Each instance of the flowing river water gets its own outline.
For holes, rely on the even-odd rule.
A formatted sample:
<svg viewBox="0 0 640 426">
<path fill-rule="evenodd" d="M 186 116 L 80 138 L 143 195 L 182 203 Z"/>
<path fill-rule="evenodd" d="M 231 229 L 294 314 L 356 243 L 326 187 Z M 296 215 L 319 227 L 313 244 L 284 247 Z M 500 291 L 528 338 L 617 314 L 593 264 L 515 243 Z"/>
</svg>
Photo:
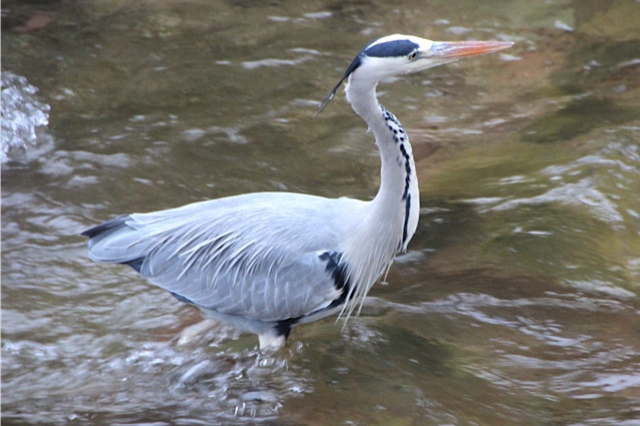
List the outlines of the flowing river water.
<svg viewBox="0 0 640 426">
<path fill-rule="evenodd" d="M 640 3 L 633 0 L 531 1 L 260 1 L 98 0 L 90 2 L 52 1 L 2 3 L 3 141 L 2 194 L 2 424 L 189 425 L 216 424 L 547 425 L 640 425 Z M 371 135 L 340 94 L 319 116 L 314 111 L 362 46 L 373 38 L 397 32 L 441 40 L 497 39 L 516 42 L 513 48 L 497 54 L 465 60 L 379 85 L 380 101 L 404 123 L 413 144 L 421 191 L 421 221 L 407 253 L 398 258 L 384 282 L 373 288 L 360 316 L 346 323 L 331 318 L 294 329 L 286 347 L 272 356 L 256 351 L 257 339 L 221 325 L 196 342 L 179 346 L 174 339 L 182 329 L 201 320 L 201 314 L 139 278 L 130 268 L 90 262 L 81 230 L 122 213 L 152 211 L 201 200 L 254 191 L 292 191 L 334 197 L 372 198 L 378 187 L 379 159 Z"/>
</svg>

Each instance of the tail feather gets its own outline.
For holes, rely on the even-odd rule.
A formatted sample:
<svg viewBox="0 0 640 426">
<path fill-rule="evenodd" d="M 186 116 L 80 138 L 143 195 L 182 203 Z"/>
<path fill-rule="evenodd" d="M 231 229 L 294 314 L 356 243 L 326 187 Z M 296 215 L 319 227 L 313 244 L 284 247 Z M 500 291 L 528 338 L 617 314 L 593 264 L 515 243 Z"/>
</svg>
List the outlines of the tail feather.
<svg viewBox="0 0 640 426">
<path fill-rule="evenodd" d="M 139 273 L 146 256 L 146 253 L 138 247 L 134 249 L 120 242 L 121 238 L 135 232 L 131 227 L 127 225 L 127 221 L 132 218 L 128 215 L 123 215 L 97 225 L 82 232 L 81 235 L 88 237 L 89 256 L 96 261 L 111 263 L 127 264 Z"/>
<path fill-rule="evenodd" d="M 130 217 L 127 215 L 122 215 L 117 217 L 90 228 L 82 232 L 81 235 L 87 237 L 91 239 L 98 237 L 108 231 L 113 230 L 120 227 L 125 224 L 126 220 Z"/>
</svg>

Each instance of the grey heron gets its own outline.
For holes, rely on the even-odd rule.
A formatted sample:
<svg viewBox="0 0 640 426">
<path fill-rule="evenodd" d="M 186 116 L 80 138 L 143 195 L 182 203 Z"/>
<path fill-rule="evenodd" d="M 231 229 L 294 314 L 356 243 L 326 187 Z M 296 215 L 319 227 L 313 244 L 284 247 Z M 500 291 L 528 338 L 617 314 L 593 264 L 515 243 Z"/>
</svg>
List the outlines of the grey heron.
<svg viewBox="0 0 640 426">
<path fill-rule="evenodd" d="M 326 317 L 338 312 L 348 318 L 363 301 L 370 289 L 388 269 L 398 253 L 405 251 L 417 227 L 419 212 L 419 194 L 416 170 L 408 137 L 397 118 L 377 101 L 376 88 L 380 80 L 397 75 L 416 72 L 454 61 L 462 57 L 494 52 L 510 47 L 513 43 L 497 41 L 439 42 L 413 36 L 394 34 L 375 40 L 364 47 L 351 63 L 340 80 L 320 106 L 321 111 L 334 96 L 342 83 L 346 81 L 346 98 L 356 113 L 365 121 L 375 138 L 381 157 L 381 186 L 372 201 L 362 201 L 344 197 L 335 199 L 296 193 L 275 192 L 253 193 L 210 200 L 161 211 L 123 215 L 86 230 L 81 234 L 88 237 L 89 256 L 95 261 L 128 265 L 153 284 L 166 290 L 181 301 L 199 308 L 207 318 L 217 320 L 258 335 L 260 348 L 278 348 L 284 344 L 293 326 Z"/>
</svg>

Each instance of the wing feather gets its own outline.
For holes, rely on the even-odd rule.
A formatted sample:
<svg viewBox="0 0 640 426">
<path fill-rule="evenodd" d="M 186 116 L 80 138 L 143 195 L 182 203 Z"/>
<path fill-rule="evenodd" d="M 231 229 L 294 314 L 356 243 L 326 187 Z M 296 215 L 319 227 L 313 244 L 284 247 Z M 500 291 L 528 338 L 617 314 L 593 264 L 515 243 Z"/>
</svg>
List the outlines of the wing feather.
<svg viewBox="0 0 640 426">
<path fill-rule="evenodd" d="M 105 262 L 128 263 L 141 258 L 139 273 L 151 282 L 202 308 L 261 321 L 280 321 L 308 315 L 326 307 L 341 296 L 343 289 L 338 288 L 322 253 L 340 251 L 340 242 L 349 218 L 361 207 L 363 202 L 346 199 L 331 200 L 307 195 L 282 193 L 260 193 L 221 199 L 188 205 L 180 208 L 145 214 L 132 214 L 88 230 L 90 255 L 93 259 Z"/>
</svg>

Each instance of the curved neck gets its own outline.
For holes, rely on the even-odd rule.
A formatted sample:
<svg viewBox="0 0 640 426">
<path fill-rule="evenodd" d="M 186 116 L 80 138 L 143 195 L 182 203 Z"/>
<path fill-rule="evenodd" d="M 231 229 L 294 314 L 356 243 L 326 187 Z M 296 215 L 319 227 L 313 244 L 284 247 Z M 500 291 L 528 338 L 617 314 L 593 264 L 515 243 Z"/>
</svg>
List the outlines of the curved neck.
<svg viewBox="0 0 640 426">
<path fill-rule="evenodd" d="M 405 250 L 417 227 L 419 211 L 419 194 L 414 162 L 408 138 L 397 119 L 378 102 L 375 91 L 377 80 L 369 79 L 364 76 L 358 76 L 358 69 L 349 78 L 345 91 L 354 111 L 363 118 L 373 133 L 381 155 L 381 177 L 380 188 L 376 196 L 357 217 L 353 217 L 353 226 L 350 237 L 345 243 L 346 247 L 344 258 L 348 267 L 348 280 L 353 283 L 341 314 L 350 315 L 358 303 L 362 306 L 363 301 L 370 288 L 388 269 L 397 253 Z"/>
<path fill-rule="evenodd" d="M 405 250 L 417 226 L 419 210 L 419 191 L 414 161 L 408 137 L 398 120 L 377 101 L 376 88 L 377 82 L 364 79 L 354 79 L 352 74 L 345 89 L 347 97 L 355 112 L 363 118 L 374 135 L 381 157 L 381 179 L 379 191 L 372 202 L 372 220 L 387 222 L 395 222 L 397 235 L 389 235 L 389 239 L 395 239 L 396 251 L 400 249 Z"/>
</svg>

